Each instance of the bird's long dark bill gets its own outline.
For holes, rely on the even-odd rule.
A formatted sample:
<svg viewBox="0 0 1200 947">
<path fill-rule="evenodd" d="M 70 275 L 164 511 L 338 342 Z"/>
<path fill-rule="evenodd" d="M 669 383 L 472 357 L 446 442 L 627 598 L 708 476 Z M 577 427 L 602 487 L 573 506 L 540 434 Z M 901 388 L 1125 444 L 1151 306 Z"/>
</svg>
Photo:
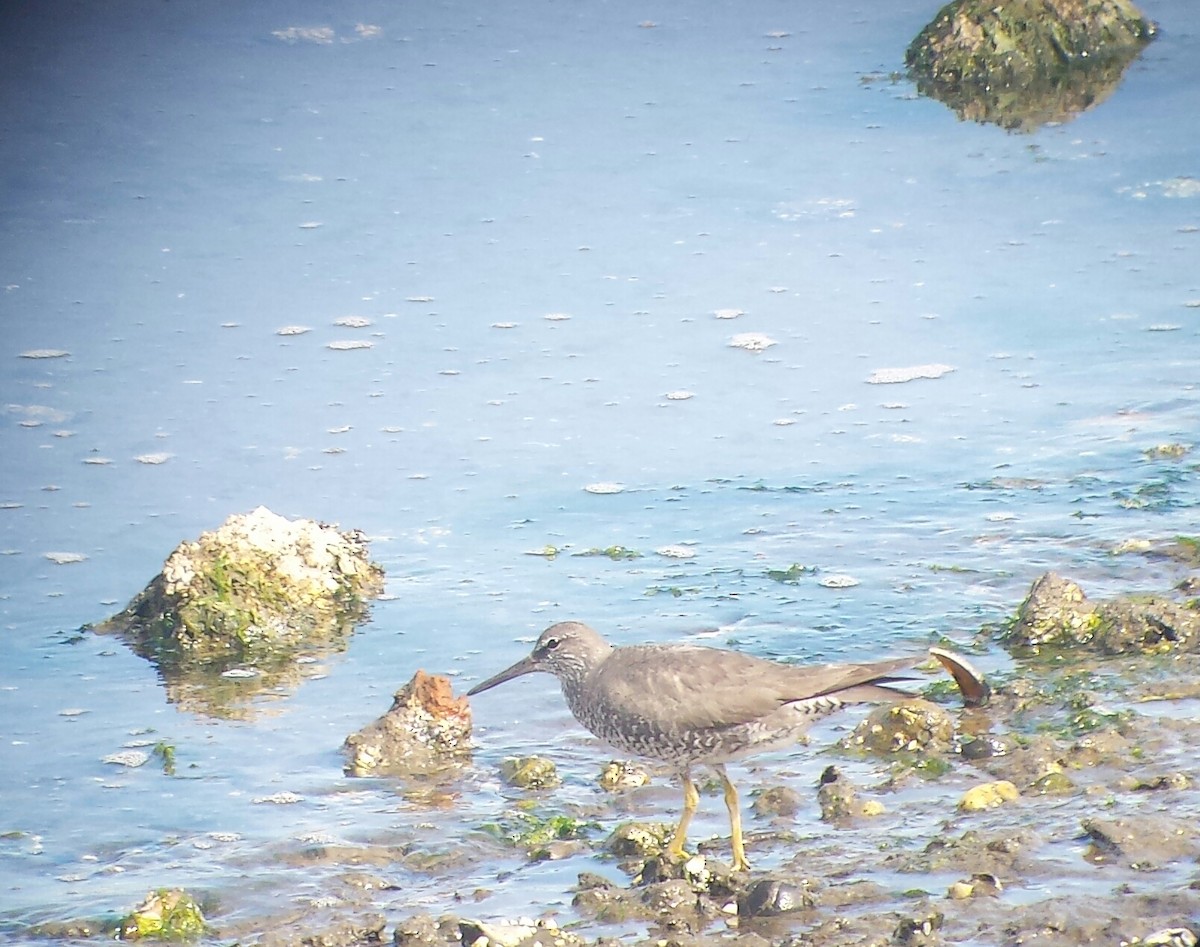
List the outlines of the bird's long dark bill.
<svg viewBox="0 0 1200 947">
<path fill-rule="evenodd" d="M 538 669 L 531 657 L 526 657 L 505 670 L 476 685 L 467 692 L 468 697 L 476 695 L 515 678 L 532 672 Z"/>
</svg>

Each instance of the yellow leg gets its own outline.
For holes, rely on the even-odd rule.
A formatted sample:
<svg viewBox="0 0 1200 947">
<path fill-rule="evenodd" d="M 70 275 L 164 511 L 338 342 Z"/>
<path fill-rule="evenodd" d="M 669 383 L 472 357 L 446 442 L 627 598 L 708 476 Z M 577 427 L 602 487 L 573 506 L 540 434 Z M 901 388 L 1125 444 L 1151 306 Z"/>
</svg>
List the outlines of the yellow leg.
<svg viewBox="0 0 1200 947">
<path fill-rule="evenodd" d="M 730 780 L 723 764 L 717 764 L 712 767 L 720 777 L 724 792 L 724 797 L 730 820 L 732 837 L 731 841 L 733 856 L 733 871 L 739 871 L 749 870 L 750 866 L 746 858 L 741 823 L 739 801 L 736 789 Z"/>
<path fill-rule="evenodd" d="M 680 821 L 672 839 L 667 847 L 667 852 L 674 857 L 682 859 L 686 856 L 684 849 L 687 829 L 699 803 L 699 792 L 690 775 L 690 771 L 686 769 L 680 773 L 684 793 L 683 808 Z"/>
</svg>

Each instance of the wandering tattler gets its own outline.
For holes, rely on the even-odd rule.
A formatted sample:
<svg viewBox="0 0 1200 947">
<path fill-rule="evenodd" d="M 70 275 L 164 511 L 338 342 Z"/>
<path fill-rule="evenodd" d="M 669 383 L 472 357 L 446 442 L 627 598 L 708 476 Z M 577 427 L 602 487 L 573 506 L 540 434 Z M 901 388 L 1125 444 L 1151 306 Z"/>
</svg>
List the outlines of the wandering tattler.
<svg viewBox="0 0 1200 947">
<path fill-rule="evenodd" d="M 737 792 L 725 769 L 724 763 L 793 744 L 813 721 L 850 703 L 892 701 L 911 695 L 886 685 L 904 679 L 896 673 L 913 667 L 920 659 L 904 658 L 861 664 L 790 666 L 732 651 L 682 644 L 646 644 L 614 648 L 587 624 L 568 620 L 545 629 L 528 656 L 468 691 L 470 697 L 522 675 L 541 670 L 557 676 L 572 714 L 589 731 L 621 751 L 674 765 L 681 778 L 684 796 L 681 819 L 667 850 L 672 857 L 683 857 L 687 829 L 700 800 L 690 772 L 693 765 L 708 764 L 720 778 L 731 824 L 734 870 L 747 869 Z M 968 702 L 983 700 L 987 688 L 970 665 L 950 652 L 931 650 L 957 680 Z"/>
</svg>

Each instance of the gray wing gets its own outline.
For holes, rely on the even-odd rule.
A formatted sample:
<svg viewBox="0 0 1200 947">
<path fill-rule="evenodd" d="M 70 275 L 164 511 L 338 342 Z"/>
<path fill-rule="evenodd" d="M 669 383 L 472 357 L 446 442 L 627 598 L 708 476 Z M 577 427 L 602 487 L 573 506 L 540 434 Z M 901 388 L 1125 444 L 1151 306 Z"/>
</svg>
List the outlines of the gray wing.
<svg viewBox="0 0 1200 947">
<path fill-rule="evenodd" d="M 619 649 L 603 664 L 590 685 L 606 704 L 633 713 L 666 731 L 733 726 L 765 717 L 787 703 L 827 695 L 843 695 L 846 700 L 877 700 L 897 694 L 872 684 L 891 681 L 895 672 L 910 668 L 918 661 L 910 658 L 871 663 L 799 667 L 784 665 L 735 652 L 692 646 L 639 646 Z"/>
</svg>

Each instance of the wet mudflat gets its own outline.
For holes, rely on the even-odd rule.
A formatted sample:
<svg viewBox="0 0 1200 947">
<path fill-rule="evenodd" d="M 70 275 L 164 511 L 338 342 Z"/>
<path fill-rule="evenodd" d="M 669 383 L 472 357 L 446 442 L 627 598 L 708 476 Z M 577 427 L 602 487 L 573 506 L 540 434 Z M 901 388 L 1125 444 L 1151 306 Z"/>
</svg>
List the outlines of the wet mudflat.
<svg viewBox="0 0 1200 947">
<path fill-rule="evenodd" d="M 1166 0 L 1144 7 L 1162 31 L 1099 109 L 1026 135 L 960 121 L 892 73 L 933 9 L 910 3 L 821 8 L 580 5 L 361 4 L 338 13 L 302 3 L 209 8 L 137 4 L 86 10 L 51 3 L 7 19 L 4 95 L 0 405 L 0 659 L 3 937 L 37 941 L 30 928 L 124 916 L 154 888 L 181 887 L 202 898 L 216 941 L 387 936 L 424 914 L 484 922 L 549 917 L 584 940 L 725 937 L 852 943 L 906 936 L 985 944 L 1144 937 L 1196 917 L 1195 783 L 1191 652 L 1107 657 L 1082 649 L 1049 661 L 1010 653 L 995 636 L 1045 571 L 1072 578 L 1095 600 L 1146 592 L 1186 602 L 1195 564 L 1170 548 L 1197 535 L 1198 207 L 1196 9 Z M 835 749 L 863 717 L 854 711 L 813 730 L 811 746 L 737 766 L 754 874 L 728 891 L 672 878 L 646 902 L 636 859 L 602 848 L 621 822 L 672 822 L 681 800 L 668 775 L 615 795 L 595 782 L 610 754 L 574 724 L 550 678 L 528 678 L 475 705 L 471 764 L 447 780 L 346 777 L 341 742 L 379 716 L 417 669 L 451 676 L 457 694 L 517 659 L 546 625 L 584 619 L 618 643 L 690 640 L 793 661 L 871 660 L 951 643 L 1000 684 L 994 705 L 969 713 L 935 692 L 960 734 L 937 768 Z M 174 704 L 152 665 L 115 640 L 78 631 L 122 609 L 181 541 L 260 506 L 365 532 L 388 589 L 340 652 L 312 659 L 304 675 L 217 717 Z M 816 784 L 828 766 L 880 814 L 824 823 Z M 692 835 L 717 877 L 729 843 L 723 805 L 707 788 Z M 521 791 L 502 780 L 503 759 L 536 754 L 557 764 L 559 788 Z M 975 813 L 957 809 L 968 790 L 1008 779 L 1020 797 Z M 573 834 L 532 858 L 520 835 L 548 822 Z M 755 792 L 791 790 L 795 814 L 754 812 Z M 994 737 L 1007 752 L 970 757 Z"/>
</svg>

